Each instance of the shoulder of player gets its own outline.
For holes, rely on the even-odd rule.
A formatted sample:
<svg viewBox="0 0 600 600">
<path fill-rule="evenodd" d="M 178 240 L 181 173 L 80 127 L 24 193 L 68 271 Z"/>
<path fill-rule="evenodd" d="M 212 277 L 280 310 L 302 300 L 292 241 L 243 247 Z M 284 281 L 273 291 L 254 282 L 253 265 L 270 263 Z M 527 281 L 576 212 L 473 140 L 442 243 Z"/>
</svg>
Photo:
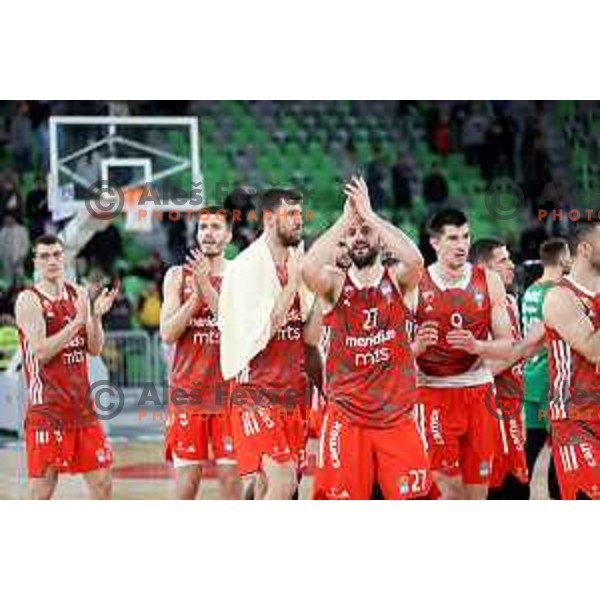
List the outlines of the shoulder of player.
<svg viewBox="0 0 600 600">
<path fill-rule="evenodd" d="M 168 268 L 165 274 L 164 279 L 165 284 L 167 283 L 173 285 L 181 282 L 185 269 L 184 265 L 175 265 Z"/>
<path fill-rule="evenodd" d="M 330 275 L 333 279 L 344 281 L 348 272 L 336 266 L 332 265 L 325 265 L 324 272 Z"/>
<path fill-rule="evenodd" d="M 544 317 L 551 319 L 556 316 L 561 317 L 567 315 L 572 318 L 574 310 L 580 310 L 574 291 L 564 286 L 556 285 L 548 289 L 545 295 L 542 308 Z"/>
<path fill-rule="evenodd" d="M 16 299 L 14 311 L 18 327 L 22 327 L 21 319 L 23 316 L 27 319 L 34 315 L 43 315 L 43 309 L 41 301 L 38 295 L 31 289 L 25 289 L 19 293 Z"/>
<path fill-rule="evenodd" d="M 41 304 L 40 299 L 33 289 L 28 288 L 21 291 L 17 296 L 15 303 L 15 307 L 20 306 L 24 306 L 28 305 L 33 306 L 39 306 L 41 309 Z"/>
<path fill-rule="evenodd" d="M 492 294 L 506 296 L 506 293 L 504 285 L 498 273 L 485 267 L 480 266 L 485 277 L 488 287 L 488 291 Z"/>
</svg>

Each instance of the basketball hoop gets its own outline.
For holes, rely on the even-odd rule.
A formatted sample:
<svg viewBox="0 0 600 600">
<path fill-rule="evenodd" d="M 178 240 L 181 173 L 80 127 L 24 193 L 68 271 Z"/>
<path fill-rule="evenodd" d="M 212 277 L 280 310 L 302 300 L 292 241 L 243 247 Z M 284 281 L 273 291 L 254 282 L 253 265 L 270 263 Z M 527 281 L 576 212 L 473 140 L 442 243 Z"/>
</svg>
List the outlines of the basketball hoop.
<svg viewBox="0 0 600 600">
<path fill-rule="evenodd" d="M 144 186 L 129 187 L 121 188 L 121 192 L 123 197 L 123 210 L 125 213 L 125 229 L 129 231 L 148 232 L 152 230 L 152 218 L 153 208 L 151 203 L 147 208 L 143 206 L 139 207 L 139 203 L 145 188 Z"/>
</svg>

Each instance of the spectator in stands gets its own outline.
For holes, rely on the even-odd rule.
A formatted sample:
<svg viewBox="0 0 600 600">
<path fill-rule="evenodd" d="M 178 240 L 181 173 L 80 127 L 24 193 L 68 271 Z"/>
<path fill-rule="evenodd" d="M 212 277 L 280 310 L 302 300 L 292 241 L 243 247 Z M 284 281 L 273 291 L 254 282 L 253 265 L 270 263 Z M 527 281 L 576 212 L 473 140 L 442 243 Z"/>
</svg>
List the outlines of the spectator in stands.
<svg viewBox="0 0 600 600">
<path fill-rule="evenodd" d="M 106 274 L 110 274 L 114 272 L 114 266 L 123 249 L 121 234 L 118 228 L 114 225 L 110 225 L 104 230 L 96 233 L 86 245 L 81 253 L 87 260 L 90 267 L 98 267 Z"/>
<path fill-rule="evenodd" d="M 32 127 L 27 103 L 22 101 L 17 104 L 17 114 L 13 117 L 11 125 L 11 140 L 10 144 L 14 157 L 16 167 L 19 172 L 30 170 L 32 166 Z"/>
<path fill-rule="evenodd" d="M 449 191 L 447 182 L 438 164 L 435 163 L 423 181 L 423 195 L 425 202 L 430 209 L 434 209 L 439 205 L 445 202 L 448 198 Z"/>
<path fill-rule="evenodd" d="M 151 334 L 158 330 L 160 323 L 161 299 L 158 282 L 154 281 L 150 281 L 147 285 L 146 289 L 142 292 L 137 309 L 137 317 L 140 324 L 146 331 Z"/>
<path fill-rule="evenodd" d="M 538 204 L 538 208 L 546 209 L 547 215 L 543 221 L 546 232 L 549 237 L 569 237 L 575 223 L 569 219 L 569 212 L 575 207 L 571 199 L 569 187 L 567 181 L 562 178 L 558 178 L 546 184 L 544 190 L 543 195 Z"/>
<path fill-rule="evenodd" d="M 158 251 L 154 250 L 150 253 L 149 258 L 141 265 L 136 268 L 136 274 L 150 281 L 152 281 L 159 285 L 162 282 L 165 269 L 165 266 Z"/>
<path fill-rule="evenodd" d="M 489 124 L 489 120 L 482 112 L 478 103 L 476 103 L 470 114 L 465 121 L 462 130 L 462 146 L 466 161 L 470 165 L 480 165 L 485 141 L 485 136 Z"/>
<path fill-rule="evenodd" d="M 386 199 L 386 193 L 385 189 L 387 176 L 387 169 L 380 147 L 375 147 L 373 158 L 367 166 L 366 175 L 366 180 L 372 205 L 374 210 L 380 210 L 384 207 Z"/>
<path fill-rule="evenodd" d="M 513 169 L 512 167 L 514 139 L 512 121 L 507 117 L 498 117 L 491 124 L 486 133 L 484 151 L 482 155 L 481 168 L 481 172 L 482 176 L 486 181 L 490 181 L 497 177 L 512 175 Z"/>
<path fill-rule="evenodd" d="M 397 159 L 391 170 L 392 191 L 394 207 L 398 209 L 410 209 L 412 205 L 412 196 L 411 185 L 412 171 L 409 157 L 401 153 Z"/>
<path fill-rule="evenodd" d="M 236 210 L 235 217 L 233 221 L 232 240 L 235 245 L 241 250 L 247 247 L 256 237 L 256 222 L 252 223 L 248 221 L 248 216 L 253 207 L 252 199 L 254 191 L 247 187 L 242 186 L 238 186 L 224 199 L 224 208 L 230 211 Z"/>
<path fill-rule="evenodd" d="M 25 204 L 25 215 L 29 224 L 30 236 L 34 239 L 45 233 L 47 224 L 50 220 L 51 216 L 48 210 L 48 205 L 47 192 L 45 178 L 42 176 L 37 176 L 34 182 L 34 186 L 27 196 Z"/>
<path fill-rule="evenodd" d="M 19 345 L 19 339 L 18 330 L 15 324 L 13 316 L 8 314 L 2 314 L 0 317 L 0 371 L 6 370 L 13 356 L 18 349 Z"/>
<path fill-rule="evenodd" d="M 10 212 L 19 217 L 22 213 L 22 201 L 18 187 L 18 175 L 14 170 L 6 169 L 0 175 L 0 216 Z"/>
<path fill-rule="evenodd" d="M 436 153 L 445 158 L 448 154 L 450 150 L 450 128 L 448 115 L 446 111 L 442 111 L 438 122 L 433 131 L 433 146 Z"/>
<path fill-rule="evenodd" d="M 178 219 L 169 219 L 171 218 L 162 219 L 161 223 L 166 233 L 167 241 L 167 246 L 169 250 L 171 264 L 179 264 L 185 261 L 187 249 L 187 222 L 186 215 L 184 214 Z"/>
<path fill-rule="evenodd" d="M 131 324 L 132 306 L 127 296 L 124 292 L 122 288 L 120 288 L 110 311 L 105 316 L 103 320 L 104 326 L 106 330 L 126 330 L 130 328 Z"/>
<path fill-rule="evenodd" d="M 24 276 L 24 266 L 30 247 L 30 239 L 28 229 L 18 222 L 14 214 L 8 213 L 4 219 L 2 228 L 0 230 L 0 259 L 5 277 L 12 283 Z"/>
<path fill-rule="evenodd" d="M 360 163 L 354 141 L 349 139 L 344 149 L 344 153 L 341 160 L 340 169 L 340 173 L 343 181 L 348 181 L 360 171 Z"/>
<path fill-rule="evenodd" d="M 541 124 L 541 120 L 539 114 L 532 114 L 527 117 L 521 149 L 521 160 L 523 172 L 523 188 L 526 196 L 530 202 L 532 207 L 535 207 L 540 200 L 546 184 L 550 179 L 550 174 L 547 156 L 545 149 L 545 142 Z"/>
<path fill-rule="evenodd" d="M 520 249 L 519 262 L 527 260 L 537 260 L 539 257 L 539 248 L 543 242 L 550 238 L 544 222 L 540 221 L 537 215 L 531 215 L 526 211 L 524 211 L 524 219 L 529 221 L 529 225 L 523 232 L 521 236 L 519 245 Z"/>
<path fill-rule="evenodd" d="M 45 101 L 28 101 L 28 111 L 30 116 L 32 129 L 37 141 L 38 150 L 39 154 L 38 159 L 38 165 L 43 170 L 48 170 L 49 162 L 49 136 L 48 121 L 51 110 L 50 103 Z"/>
</svg>

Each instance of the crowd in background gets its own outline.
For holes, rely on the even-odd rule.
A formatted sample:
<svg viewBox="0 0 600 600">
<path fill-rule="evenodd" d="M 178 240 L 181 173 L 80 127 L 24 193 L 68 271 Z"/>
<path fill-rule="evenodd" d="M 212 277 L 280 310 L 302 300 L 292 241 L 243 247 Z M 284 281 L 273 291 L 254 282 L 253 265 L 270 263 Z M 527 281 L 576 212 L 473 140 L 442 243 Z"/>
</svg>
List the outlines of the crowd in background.
<svg viewBox="0 0 600 600">
<path fill-rule="evenodd" d="M 450 198 L 450 186 L 444 174 L 445 161 L 454 153 L 462 153 L 467 164 L 478 169 L 484 181 L 490 182 L 499 177 L 507 177 L 519 183 L 526 201 L 521 236 L 513 250 L 519 260 L 535 260 L 540 243 L 551 236 L 568 234 L 571 224 L 568 218 L 542 222 L 534 215 L 543 197 L 543 206 L 569 209 L 575 205 L 567 175 L 554 168 L 549 151 L 549 102 L 402 102 L 397 104 L 399 119 L 418 113 L 424 120 L 426 143 L 437 159 L 425 169 L 419 168 L 413 152 L 404 145 L 390 163 L 374 144 L 371 160 L 361 165 L 352 139 L 347 142 L 340 176 L 345 179 L 360 170 L 364 171 L 375 209 L 392 208 L 410 211 L 415 195 L 422 196 L 429 212 L 444 205 Z M 188 102 L 131 102 L 127 101 L 69 102 L 20 101 L 0 103 L 0 322 L 4 327 L 11 323 L 14 299 L 31 276 L 30 243 L 39 235 L 54 228 L 48 207 L 45 175 L 49 164 L 48 119 L 50 115 L 151 115 L 160 116 L 194 114 L 195 104 Z M 120 330 L 138 326 L 152 332 L 158 327 L 161 296 L 160 284 L 167 265 L 184 259 L 189 236 L 182 221 L 166 221 L 164 225 L 169 257 L 152 252 L 136 264 L 124 260 L 123 230 L 113 225 L 94 236 L 78 258 L 78 270 L 90 283 L 105 284 L 116 275 L 121 281 L 121 293 L 106 320 L 106 328 Z M 256 226 L 247 219 L 252 203 L 252 190 L 240 184 L 225 200 L 225 207 L 241 210 L 242 218 L 234 223 L 234 244 L 241 250 L 257 236 Z M 33 174 L 31 181 L 24 186 L 25 173 Z"/>
</svg>

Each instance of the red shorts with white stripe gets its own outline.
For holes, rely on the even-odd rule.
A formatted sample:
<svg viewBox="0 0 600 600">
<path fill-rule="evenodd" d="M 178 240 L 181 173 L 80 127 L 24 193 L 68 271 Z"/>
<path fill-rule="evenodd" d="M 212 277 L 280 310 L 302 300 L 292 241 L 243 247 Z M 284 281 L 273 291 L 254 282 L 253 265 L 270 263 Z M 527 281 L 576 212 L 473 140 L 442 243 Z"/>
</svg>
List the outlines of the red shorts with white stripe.
<svg viewBox="0 0 600 600">
<path fill-rule="evenodd" d="M 492 413 L 494 389 L 491 384 L 459 388 L 444 388 L 422 387 L 418 388 L 419 400 L 424 409 L 424 427 L 428 450 L 432 469 L 450 477 L 461 476 L 464 484 L 485 484 L 489 483 L 495 446 L 495 419 Z"/>
<path fill-rule="evenodd" d="M 582 421 L 558 420 L 552 422 L 552 450 L 562 498 L 568 500 L 576 499 L 578 492 L 582 492 L 593 499 L 600 499 L 600 421 Z"/>
<path fill-rule="evenodd" d="M 317 389 L 314 388 L 311 400 L 311 404 L 308 413 L 308 437 L 318 439 L 320 435 L 326 404 L 323 398 Z"/>
<path fill-rule="evenodd" d="M 231 413 L 231 423 L 239 474 L 243 476 L 260 471 L 263 454 L 280 463 L 294 461 L 297 465 L 304 460 L 304 451 L 307 438 L 307 424 L 300 406 L 292 410 L 283 410 L 280 406 L 256 405 L 249 405 L 239 406 L 233 405 Z"/>
<path fill-rule="evenodd" d="M 166 425 L 165 440 L 165 459 L 174 462 L 176 467 L 180 464 L 176 459 L 182 459 L 187 462 L 201 462 L 211 459 L 221 462 L 232 462 L 234 458 L 233 440 L 231 430 L 230 417 L 228 413 L 206 413 L 194 412 L 178 409 L 169 413 Z"/>
<path fill-rule="evenodd" d="M 50 471 L 73 474 L 89 472 L 110 467 L 112 463 L 112 449 L 99 422 L 69 428 L 58 429 L 41 425 L 25 425 L 25 439 L 27 458 L 28 474 L 29 478 L 43 477 Z"/>
<path fill-rule="evenodd" d="M 386 499 L 409 499 L 426 495 L 431 484 L 429 464 L 423 439 L 412 416 L 402 417 L 389 428 L 367 427 L 354 423 L 333 404 L 328 404 L 324 417 L 313 494 L 314 499 L 370 499 L 373 483 L 377 481 Z"/>
<path fill-rule="evenodd" d="M 495 450 L 490 481 L 490 488 L 496 488 L 501 487 L 507 475 L 511 474 L 522 483 L 528 483 L 528 473 L 525 449 L 525 432 L 523 415 L 521 410 L 522 398 L 513 399 L 504 399 L 497 404 L 504 407 L 503 414 L 499 413 L 495 420 Z"/>
</svg>

